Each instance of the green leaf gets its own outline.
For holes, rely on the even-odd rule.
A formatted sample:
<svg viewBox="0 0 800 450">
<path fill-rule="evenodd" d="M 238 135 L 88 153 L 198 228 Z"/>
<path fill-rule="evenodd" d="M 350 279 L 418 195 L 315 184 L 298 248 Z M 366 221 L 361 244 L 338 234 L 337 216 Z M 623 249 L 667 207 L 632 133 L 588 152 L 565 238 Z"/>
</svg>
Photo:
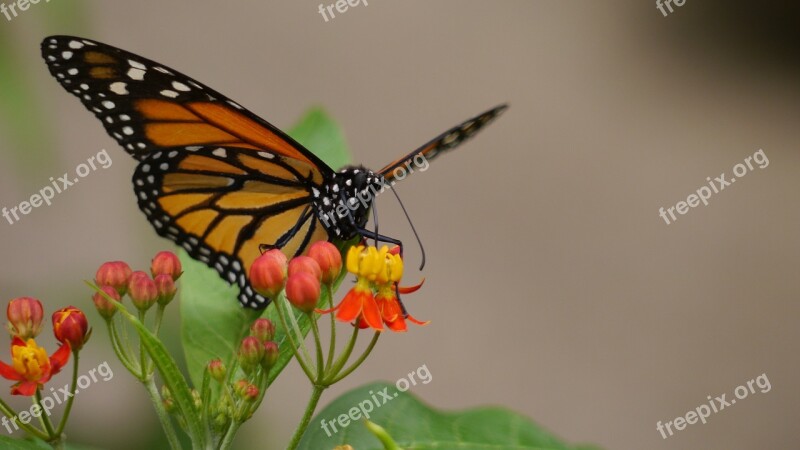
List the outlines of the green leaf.
<svg viewBox="0 0 800 450">
<path fill-rule="evenodd" d="M 348 444 L 359 450 L 383 449 L 381 442 L 365 426 L 362 410 L 367 412 L 369 421 L 382 426 L 400 447 L 407 450 L 438 449 L 559 450 L 589 450 L 596 447 L 569 445 L 518 413 L 503 408 L 486 407 L 456 412 L 440 411 L 429 406 L 407 392 L 400 393 L 394 385 L 382 383 L 373 383 L 348 392 L 335 400 L 317 415 L 312 421 L 300 444 L 299 449 L 312 450 L 333 448 L 338 445 Z M 353 409 L 358 412 L 350 417 L 356 417 L 344 429 L 337 421 L 342 414 L 348 416 Z M 386 392 L 391 399 L 385 400 L 379 392 Z M 323 428 L 321 420 L 325 420 L 328 432 Z M 377 405 L 373 398 L 377 398 Z"/>
<path fill-rule="evenodd" d="M 32 438 L 18 439 L 14 439 L 10 437 L 0 435 L 0 447 L 4 450 L 52 450 L 52 447 L 44 441 Z M 65 450 L 91 450 L 90 447 L 67 444 L 64 446 Z"/>
<path fill-rule="evenodd" d="M 238 288 L 222 280 L 217 272 L 200 262 L 194 261 L 184 252 L 179 252 L 185 272 L 181 278 L 180 298 L 182 339 L 189 374 L 195 386 L 201 386 L 203 373 L 208 362 L 215 358 L 221 358 L 229 367 L 240 341 L 248 333 L 250 324 L 259 316 L 259 312 L 241 307 L 237 299 Z M 288 134 L 315 152 L 322 159 L 334 168 L 349 163 L 349 156 L 342 133 L 330 117 L 320 109 L 316 108 L 309 111 Z M 291 348 L 283 343 L 285 336 L 273 306 L 269 306 L 263 315 L 273 321 L 277 330 L 276 342 L 282 352 L 277 363 L 270 372 L 270 381 L 274 379 L 291 359 Z M 304 333 L 308 332 L 310 325 L 303 315 L 299 320 Z"/>
</svg>

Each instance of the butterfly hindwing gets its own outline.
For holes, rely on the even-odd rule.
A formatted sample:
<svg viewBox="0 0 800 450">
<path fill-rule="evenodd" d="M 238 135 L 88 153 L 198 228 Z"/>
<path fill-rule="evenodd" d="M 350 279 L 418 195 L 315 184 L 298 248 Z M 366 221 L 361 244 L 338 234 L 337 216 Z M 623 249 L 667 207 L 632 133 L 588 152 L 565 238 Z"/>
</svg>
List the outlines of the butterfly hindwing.
<svg viewBox="0 0 800 450">
<path fill-rule="evenodd" d="M 327 232 L 313 213 L 311 196 L 303 174 L 297 172 L 282 156 L 264 152 L 255 153 L 237 148 L 197 146 L 190 151 L 180 152 L 176 150 L 156 151 L 143 159 L 134 173 L 133 182 L 139 205 L 159 235 L 169 238 L 185 249 L 191 256 L 219 272 L 222 278 L 240 287 L 240 301 L 247 306 L 257 308 L 266 306 L 267 301 L 252 290 L 248 279 L 249 267 L 265 248 L 280 247 L 289 256 L 301 254 L 311 242 L 328 239 Z"/>
</svg>

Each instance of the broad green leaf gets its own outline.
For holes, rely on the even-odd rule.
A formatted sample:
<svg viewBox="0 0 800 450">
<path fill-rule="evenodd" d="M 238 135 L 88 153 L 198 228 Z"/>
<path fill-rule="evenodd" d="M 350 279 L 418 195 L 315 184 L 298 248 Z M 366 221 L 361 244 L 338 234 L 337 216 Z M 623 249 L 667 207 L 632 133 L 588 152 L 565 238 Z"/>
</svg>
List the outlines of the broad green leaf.
<svg viewBox="0 0 800 450">
<path fill-rule="evenodd" d="M 230 363 L 242 338 L 248 333 L 250 324 L 259 316 L 259 312 L 241 307 L 237 299 L 238 288 L 223 281 L 215 271 L 204 264 L 193 260 L 184 252 L 179 252 L 185 273 L 181 278 L 180 297 L 182 339 L 188 370 L 195 386 L 201 386 L 203 372 L 208 361 L 217 357 Z M 349 155 L 338 127 L 321 109 L 311 109 L 288 134 L 310 149 L 334 168 L 349 162 Z M 270 380 L 274 379 L 291 359 L 291 348 L 284 344 L 285 335 L 272 305 L 264 311 L 264 315 L 275 323 L 277 330 L 276 342 L 281 350 L 278 362 L 270 373 Z M 305 334 L 309 331 L 310 325 L 304 316 L 299 316 L 300 327 Z"/>
<path fill-rule="evenodd" d="M 525 450 L 590 450 L 598 447 L 569 445 L 518 413 L 503 408 L 487 407 L 455 412 L 441 411 L 427 405 L 408 392 L 399 392 L 393 384 L 373 383 L 348 392 L 335 400 L 318 414 L 312 421 L 300 444 L 299 449 L 308 450 L 331 449 L 338 445 L 348 444 L 359 450 L 376 450 L 384 448 L 379 439 L 367 429 L 363 420 L 367 418 L 372 422 L 381 426 L 401 448 L 408 450 L 438 449 Z M 343 428 L 338 421 L 343 414 L 350 423 Z M 388 394 L 389 399 L 385 399 L 381 392 Z M 326 426 L 322 424 L 321 420 L 325 420 Z M 365 417 L 363 410 L 370 416 Z"/>
</svg>

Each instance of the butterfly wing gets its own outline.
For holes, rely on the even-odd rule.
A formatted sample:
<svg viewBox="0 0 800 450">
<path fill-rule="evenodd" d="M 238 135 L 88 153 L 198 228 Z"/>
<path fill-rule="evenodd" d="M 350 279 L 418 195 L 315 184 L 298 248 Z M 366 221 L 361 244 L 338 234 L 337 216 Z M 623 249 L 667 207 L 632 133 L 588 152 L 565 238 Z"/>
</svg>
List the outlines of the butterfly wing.
<svg viewBox="0 0 800 450">
<path fill-rule="evenodd" d="M 456 126 L 451 128 L 407 155 L 389 164 L 378 172 L 389 182 L 395 181 L 399 172 L 405 174 L 400 168 L 411 164 L 417 158 L 422 157 L 429 161 L 437 157 L 443 152 L 453 149 L 473 136 L 480 130 L 490 123 L 509 107 L 504 104 L 496 107 L 470 119 Z"/>
<path fill-rule="evenodd" d="M 258 309 L 266 306 L 269 301 L 253 291 L 248 278 L 250 266 L 264 248 L 280 248 L 289 256 L 300 255 L 312 242 L 328 239 L 328 233 L 315 215 L 311 204 L 312 198 L 307 186 L 307 175 L 297 172 L 284 156 L 266 152 L 253 153 L 247 150 L 233 147 L 204 146 L 190 152 L 158 151 L 145 157 L 134 173 L 134 186 L 140 207 L 159 235 L 169 238 L 184 248 L 195 259 L 205 263 L 219 272 L 225 280 L 240 287 L 239 300 L 243 305 Z"/>
<path fill-rule="evenodd" d="M 263 247 L 280 247 L 289 257 L 299 254 L 312 242 L 328 238 L 328 234 L 313 214 L 311 192 L 333 176 L 333 171 L 314 154 L 270 124 L 219 93 L 170 68 L 120 49 L 87 39 L 67 36 L 51 36 L 42 41 L 42 52 L 51 74 L 101 120 L 106 130 L 127 152 L 140 161 L 133 178 L 139 205 L 157 232 L 184 247 L 190 255 L 217 270 L 224 279 L 240 287 L 240 301 L 247 306 L 261 309 L 269 301 L 253 292 L 248 280 L 249 268 Z"/>
</svg>

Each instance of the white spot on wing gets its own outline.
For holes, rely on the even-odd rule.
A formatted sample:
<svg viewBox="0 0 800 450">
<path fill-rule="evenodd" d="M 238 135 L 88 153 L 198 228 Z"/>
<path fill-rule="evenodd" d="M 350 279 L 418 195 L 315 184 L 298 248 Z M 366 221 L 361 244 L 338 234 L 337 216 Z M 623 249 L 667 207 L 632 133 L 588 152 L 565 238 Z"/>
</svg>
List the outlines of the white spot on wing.
<svg viewBox="0 0 800 450">
<path fill-rule="evenodd" d="M 126 88 L 127 84 L 123 82 L 115 82 L 110 85 L 109 89 L 113 92 L 119 95 L 125 95 L 129 93 Z"/>
<path fill-rule="evenodd" d="M 160 91 L 161 96 L 162 95 L 169 98 L 174 98 L 178 97 L 179 94 L 177 92 L 170 90 L 164 90 Z"/>
<path fill-rule="evenodd" d="M 109 110 L 114 108 L 116 106 L 115 103 L 114 103 L 110 101 L 103 101 L 102 104 L 105 108 L 109 109 Z"/>
<path fill-rule="evenodd" d="M 227 154 L 226 149 L 222 148 L 216 148 L 212 153 L 212 154 L 221 158 L 227 158 Z"/>
<path fill-rule="evenodd" d="M 173 81 L 172 85 L 174 89 L 179 90 L 177 91 L 182 91 L 186 92 L 191 90 L 188 86 L 182 83 L 177 81 Z"/>
<path fill-rule="evenodd" d="M 146 70 L 147 68 L 146 66 L 138 62 L 133 60 L 129 60 L 129 63 L 131 67 L 143 70 Z"/>
<path fill-rule="evenodd" d="M 69 51 L 65 51 L 63 52 L 62 53 L 62 58 L 68 60 L 73 56 L 73 52 Z"/>
<path fill-rule="evenodd" d="M 69 47 L 73 49 L 79 49 L 83 47 L 84 45 L 84 44 L 78 41 L 77 41 L 74 40 L 69 43 Z"/>
<path fill-rule="evenodd" d="M 140 81 L 144 79 L 145 71 L 140 69 L 134 68 L 132 68 L 128 70 L 127 75 L 129 78 Z"/>
</svg>

